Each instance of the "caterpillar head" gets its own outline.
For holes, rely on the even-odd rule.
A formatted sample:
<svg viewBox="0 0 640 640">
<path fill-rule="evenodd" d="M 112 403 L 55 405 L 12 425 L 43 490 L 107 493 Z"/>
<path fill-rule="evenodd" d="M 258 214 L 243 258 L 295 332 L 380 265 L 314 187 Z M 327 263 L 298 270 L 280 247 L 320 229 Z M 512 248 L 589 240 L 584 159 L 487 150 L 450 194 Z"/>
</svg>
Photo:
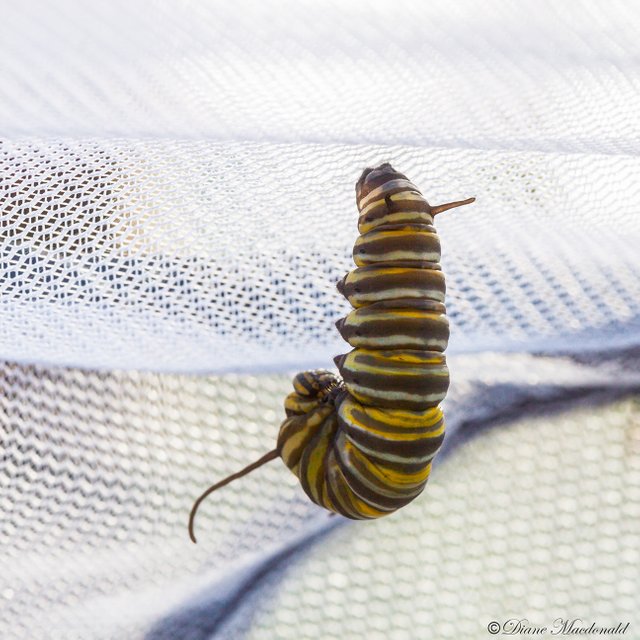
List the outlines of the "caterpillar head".
<svg viewBox="0 0 640 640">
<path fill-rule="evenodd" d="M 432 224 L 433 218 L 430 213 L 429 205 L 417 188 L 405 175 L 397 171 L 387 162 L 375 168 L 368 168 L 364 170 L 356 185 L 356 200 L 360 215 L 358 226 L 361 235 L 383 225 L 411 223 L 416 224 Z"/>
<path fill-rule="evenodd" d="M 446 210 L 474 202 L 473 198 L 432 207 L 413 183 L 403 174 L 397 171 L 387 162 L 375 168 L 365 168 L 356 185 L 356 199 L 359 212 L 358 229 L 363 234 L 385 225 L 413 224 L 432 225 L 434 216 Z"/>
</svg>

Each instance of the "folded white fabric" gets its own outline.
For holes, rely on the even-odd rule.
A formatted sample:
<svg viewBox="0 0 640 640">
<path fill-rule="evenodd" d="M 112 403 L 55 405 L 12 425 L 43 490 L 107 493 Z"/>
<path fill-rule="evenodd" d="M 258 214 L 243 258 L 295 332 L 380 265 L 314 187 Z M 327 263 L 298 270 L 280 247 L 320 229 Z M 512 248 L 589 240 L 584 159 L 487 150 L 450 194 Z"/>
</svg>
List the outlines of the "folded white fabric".
<svg viewBox="0 0 640 640">
<path fill-rule="evenodd" d="M 637 179 L 640 169 L 640 12 L 627 2 L 472 2 L 240 0 L 232 3 L 35 1 L 21 4 L 0 0 L 0 360 L 0 627 L 3 640 L 274 637 L 304 606 L 286 609 L 273 627 L 253 627 L 247 613 L 259 599 L 263 613 L 287 567 L 334 527 L 305 498 L 291 474 L 277 465 L 220 493 L 201 513 L 199 547 L 187 543 L 186 519 L 191 499 L 207 485 L 273 447 L 291 371 L 328 366 L 346 348 L 332 324 L 349 308 L 334 284 L 349 269 L 356 232 L 355 182 L 363 167 L 387 161 L 412 178 L 432 203 L 476 196 L 476 204 L 438 218 L 452 328 L 448 455 L 484 425 L 510 420 L 544 406 L 614 399 L 638 390 L 637 352 L 640 345 L 640 192 Z M 585 607 L 574 615 L 636 610 L 638 581 L 623 566 L 636 566 L 638 493 L 587 484 L 584 506 L 609 517 L 583 558 L 620 558 L 603 581 L 611 590 L 576 591 Z M 357 598 L 403 607 L 403 591 L 378 593 L 375 584 L 397 584 L 375 568 L 380 548 L 357 547 L 358 566 L 372 566 Z M 608 477 L 629 481 L 637 460 L 633 433 L 601 452 Z M 446 620 L 438 629 L 444 637 L 486 637 L 486 627 L 469 626 L 482 614 L 473 608 L 459 629 Z M 539 562 L 550 568 L 530 601 L 536 612 L 554 583 L 553 557 Z M 332 565 L 329 593 L 343 601 L 345 567 Z M 319 579 L 311 568 L 311 586 L 294 596 L 313 609 Z M 580 482 L 581 459 L 573 457 L 565 482 Z M 406 638 L 407 629 L 378 628 L 381 638 Z M 562 486 L 547 482 L 549 501 L 566 499 Z M 432 613 L 418 612 L 410 621 L 428 631 Z M 612 434 L 623 423 L 616 409 L 605 415 Z M 371 611 L 350 602 L 354 618 L 372 621 Z M 400 582 L 422 584 L 424 576 L 403 572 Z M 507 527 L 490 533 L 509 543 L 515 533 Z M 408 514 L 403 536 L 422 528 Z M 341 637 L 364 627 L 334 627 Z M 452 581 L 441 593 L 462 593 Z M 321 603 L 342 619 L 345 610 Z M 491 555 L 490 541 L 474 548 Z M 527 465 L 514 473 L 535 474 Z"/>
</svg>

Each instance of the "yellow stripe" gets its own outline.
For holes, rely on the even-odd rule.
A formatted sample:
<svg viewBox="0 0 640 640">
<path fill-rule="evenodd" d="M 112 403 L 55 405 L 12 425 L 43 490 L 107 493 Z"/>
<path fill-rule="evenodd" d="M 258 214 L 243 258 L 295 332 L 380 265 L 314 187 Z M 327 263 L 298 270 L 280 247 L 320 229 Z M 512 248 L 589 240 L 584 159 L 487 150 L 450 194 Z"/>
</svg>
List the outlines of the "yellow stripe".
<svg viewBox="0 0 640 640">
<path fill-rule="evenodd" d="M 416 428 L 417 427 L 428 427 L 433 426 L 443 419 L 443 413 L 440 407 L 430 408 L 422 412 L 411 412 L 406 410 L 394 409 L 385 409 L 373 407 L 367 407 L 361 406 L 365 413 L 375 420 L 388 423 L 398 427 Z"/>
<path fill-rule="evenodd" d="M 355 421 L 350 423 L 350 426 L 352 426 L 389 442 L 409 442 L 422 440 L 426 441 L 440 437 L 445 432 L 444 425 L 436 430 L 419 433 L 391 433 L 387 431 L 382 431 L 368 425 L 364 425 Z"/>
<path fill-rule="evenodd" d="M 333 411 L 333 407 L 329 405 L 325 405 L 317 408 L 311 413 L 300 416 L 294 416 L 284 421 L 281 427 L 277 442 L 282 442 L 281 447 L 281 455 L 286 465 L 293 470 L 291 461 L 291 457 L 296 450 L 310 440 L 326 417 Z"/>
<path fill-rule="evenodd" d="M 400 350 L 380 351 L 361 348 L 348 353 L 347 360 L 350 358 L 355 358 L 359 356 L 372 357 L 378 360 L 385 361 L 402 363 L 425 364 L 444 364 L 446 360 L 444 355 L 438 352 L 423 351 L 413 350 L 415 351 Z M 430 355 L 419 355 L 421 353 Z"/>
<path fill-rule="evenodd" d="M 348 297 L 349 302 L 356 308 L 360 308 L 372 302 L 383 300 L 406 298 L 427 298 L 439 302 L 444 302 L 445 296 L 443 292 L 435 288 L 431 289 L 426 289 L 418 288 L 404 288 L 388 289 L 367 294 L 363 293 L 351 293 Z"/>
<path fill-rule="evenodd" d="M 390 426 L 400 429 L 429 429 L 436 426 L 441 422 L 444 424 L 442 413 L 439 407 L 435 407 L 441 415 L 437 418 L 418 422 L 413 420 L 409 420 L 403 421 L 395 416 L 382 415 L 374 416 L 372 411 L 365 412 L 369 417 L 377 422 L 381 422 Z M 349 423 L 373 432 L 376 428 L 357 419 L 353 414 L 353 410 L 346 409 L 343 413 L 342 407 L 340 413 L 343 419 Z M 373 409 L 373 407 L 366 407 L 369 409 Z M 427 432 L 432 434 L 432 431 Z"/>
<path fill-rule="evenodd" d="M 415 310 L 402 308 L 397 310 L 392 311 L 376 312 L 375 315 L 355 314 L 352 311 L 347 317 L 347 322 L 353 321 L 362 324 L 370 322 L 385 321 L 394 321 L 400 318 L 435 320 L 443 320 L 447 322 L 446 317 L 443 313 L 431 312 L 417 309 Z"/>
<path fill-rule="evenodd" d="M 409 261 L 417 257 L 422 260 L 432 262 L 438 262 L 440 258 L 440 254 L 435 251 L 426 252 L 426 251 L 420 249 L 406 250 L 389 251 L 378 253 L 366 253 L 354 255 L 354 262 L 358 267 L 365 266 L 379 262 Z"/>
<path fill-rule="evenodd" d="M 290 437 L 285 441 L 281 449 L 281 456 L 286 466 L 293 470 L 293 465 L 291 459 L 292 454 L 302 446 L 307 436 L 306 432 L 303 431 Z"/>
<path fill-rule="evenodd" d="M 423 411 L 411 411 L 399 409 L 388 409 L 366 406 L 356 402 L 351 398 L 346 398 L 340 406 L 339 414 L 344 414 L 354 421 L 353 411 L 359 411 L 370 417 L 371 419 L 398 427 L 411 428 L 429 427 L 435 425 L 444 418 L 443 413 L 440 407 L 430 408 Z"/>
<path fill-rule="evenodd" d="M 390 267 L 388 268 L 377 268 L 375 272 L 354 270 L 350 272 L 347 277 L 347 282 L 353 281 L 357 282 L 363 279 L 370 278 L 374 276 L 385 275 L 397 275 L 417 271 L 414 269 L 399 267 Z"/>
<path fill-rule="evenodd" d="M 379 479 L 386 486 L 396 485 L 405 487 L 419 484 L 427 479 L 430 473 L 431 467 L 431 462 L 425 468 L 414 474 L 403 472 L 399 472 L 389 468 L 380 463 L 374 464 L 347 440 L 345 440 L 345 452 L 359 460 L 373 476 Z"/>
<path fill-rule="evenodd" d="M 415 234 L 436 236 L 438 234 L 434 231 L 410 229 L 388 230 L 382 230 L 375 230 L 366 235 L 361 235 L 356 241 L 355 245 L 358 246 L 358 243 L 366 243 L 370 241 L 377 241 L 383 238 L 406 236 L 414 236 Z"/>
<path fill-rule="evenodd" d="M 285 409 L 296 413 L 300 415 L 308 413 L 319 405 L 320 401 L 316 398 L 311 399 L 302 397 L 294 391 L 286 397 L 284 404 Z"/>
<path fill-rule="evenodd" d="M 306 473 L 305 473 L 309 487 L 315 501 L 321 504 L 321 495 L 318 491 L 317 485 L 320 478 L 324 471 L 324 467 L 323 463 L 325 455 L 333 430 L 329 424 L 324 427 L 324 433 L 307 458 Z"/>
<path fill-rule="evenodd" d="M 427 481 L 431 471 L 432 462 L 429 462 L 424 469 L 414 474 L 409 474 L 405 472 L 398 472 L 388 467 L 384 467 L 383 473 L 389 482 L 395 483 L 399 486 L 404 486 L 409 487 L 421 484 Z M 382 467 L 385 465 L 381 464 L 379 465 Z"/>
</svg>

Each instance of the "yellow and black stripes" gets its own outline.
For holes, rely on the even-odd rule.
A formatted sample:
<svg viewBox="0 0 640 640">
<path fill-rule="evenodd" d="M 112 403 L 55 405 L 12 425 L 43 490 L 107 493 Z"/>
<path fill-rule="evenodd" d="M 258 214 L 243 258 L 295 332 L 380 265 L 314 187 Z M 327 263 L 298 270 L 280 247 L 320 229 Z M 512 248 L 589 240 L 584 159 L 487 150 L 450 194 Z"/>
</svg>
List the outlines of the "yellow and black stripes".
<svg viewBox="0 0 640 640">
<path fill-rule="evenodd" d="M 334 359 L 342 379 L 325 369 L 299 373 L 293 381 L 294 391 L 285 399 L 286 418 L 280 429 L 276 449 L 205 491 L 195 503 L 190 516 L 189 531 L 194 542 L 193 521 L 198 506 L 208 494 L 279 456 L 298 478 L 302 487 L 313 503 L 352 519 L 370 519 L 388 515 L 415 499 L 422 492 L 429 477 L 432 461 L 444 439 L 445 423 L 440 405 L 449 387 L 449 373 L 444 352 L 450 335 L 445 306 L 445 280 L 440 265 L 440 242 L 433 224 L 436 214 L 472 202 L 473 198 L 432 208 L 413 184 L 388 164 L 365 170 L 356 185 L 359 236 L 352 251 L 356 266 L 336 286 L 355 309 L 335 324 L 353 350 Z"/>
<path fill-rule="evenodd" d="M 388 350 L 356 348 L 347 354 L 335 357 L 335 362 L 343 378 L 346 388 L 350 394 L 361 402 L 373 406 L 407 409 L 419 411 L 425 408 L 436 406 L 444 399 L 449 385 L 449 374 L 445 357 L 441 352 L 397 349 Z"/>
<path fill-rule="evenodd" d="M 305 491 L 315 503 L 353 519 L 377 518 L 391 513 L 420 495 L 427 481 L 433 459 L 444 438 L 444 417 L 439 406 L 446 394 L 450 379 L 444 352 L 450 335 L 444 302 L 446 285 L 440 266 L 440 243 L 433 224 L 434 214 L 459 203 L 432 208 L 407 178 L 386 165 L 365 170 L 356 187 L 360 235 L 352 251 L 356 267 L 336 285 L 355 309 L 335 325 L 353 350 L 334 359 L 343 380 L 339 381 L 326 372 L 304 372 L 293 381 L 296 392 L 286 399 L 287 414 L 297 410 L 282 426 L 278 445 L 285 463 L 296 473 Z"/>
<path fill-rule="evenodd" d="M 444 276 L 439 266 L 426 262 L 424 266 L 401 266 L 371 265 L 357 268 L 348 273 L 337 285 L 339 292 L 343 294 L 353 307 L 357 308 L 377 302 L 410 298 L 421 300 L 430 300 L 438 302 L 444 302 L 446 290 Z"/>
<path fill-rule="evenodd" d="M 445 351 L 449 336 L 449 325 L 444 304 L 430 300 L 412 299 L 399 299 L 379 302 L 355 309 L 344 318 L 337 321 L 336 325 L 342 337 L 354 347 L 396 349 L 411 349 L 431 351 Z"/>
<path fill-rule="evenodd" d="M 413 224 L 415 225 L 384 225 L 362 235 L 356 241 L 353 251 L 353 260 L 358 267 L 373 264 L 385 264 L 390 266 L 396 263 L 437 263 L 440 259 L 440 242 L 433 226 Z"/>
</svg>

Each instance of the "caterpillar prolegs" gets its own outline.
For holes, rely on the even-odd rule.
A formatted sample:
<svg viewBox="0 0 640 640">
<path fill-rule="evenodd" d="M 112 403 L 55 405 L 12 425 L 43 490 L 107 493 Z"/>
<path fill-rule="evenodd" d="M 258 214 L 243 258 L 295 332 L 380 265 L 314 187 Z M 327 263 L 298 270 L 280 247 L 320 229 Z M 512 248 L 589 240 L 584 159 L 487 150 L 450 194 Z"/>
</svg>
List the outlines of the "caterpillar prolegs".
<svg viewBox="0 0 640 640">
<path fill-rule="evenodd" d="M 356 266 L 336 286 L 355 309 L 335 324 L 342 336 L 354 349 L 333 359 L 341 377 L 323 369 L 296 374 L 293 383 L 294 390 L 285 400 L 286 418 L 282 424 L 275 449 L 239 472 L 208 488 L 193 505 L 189 521 L 189 533 L 194 543 L 193 525 L 197 507 L 210 493 L 280 456 L 313 502 L 329 510 L 352 519 L 368 519 L 386 516 L 415 499 L 423 490 L 430 473 L 432 461 L 444 438 L 444 418 L 440 405 L 449 387 L 449 374 L 444 353 L 450 335 L 445 306 L 445 281 L 440 265 L 440 244 L 433 222 L 436 215 L 449 209 L 474 202 L 474 198 L 432 207 L 408 178 L 385 163 L 374 169 L 365 169 L 356 185 L 359 236 L 352 252 Z"/>
</svg>

